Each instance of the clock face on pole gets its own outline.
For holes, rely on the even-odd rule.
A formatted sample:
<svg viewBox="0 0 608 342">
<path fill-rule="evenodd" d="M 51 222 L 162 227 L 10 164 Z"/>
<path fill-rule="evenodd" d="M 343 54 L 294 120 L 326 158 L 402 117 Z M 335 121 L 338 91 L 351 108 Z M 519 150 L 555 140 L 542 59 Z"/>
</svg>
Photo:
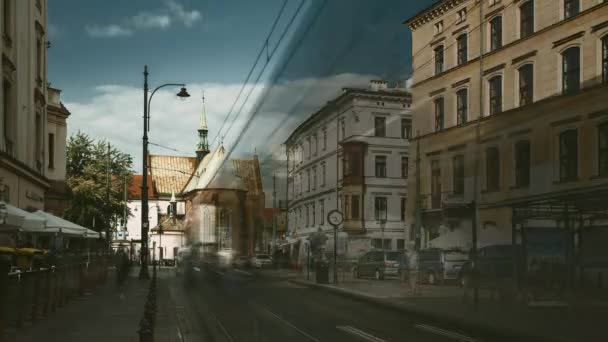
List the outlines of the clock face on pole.
<svg viewBox="0 0 608 342">
<path fill-rule="evenodd" d="M 333 210 L 328 213 L 327 218 L 329 223 L 334 226 L 337 226 L 342 223 L 343 219 L 342 213 L 340 211 L 336 210 Z"/>
</svg>

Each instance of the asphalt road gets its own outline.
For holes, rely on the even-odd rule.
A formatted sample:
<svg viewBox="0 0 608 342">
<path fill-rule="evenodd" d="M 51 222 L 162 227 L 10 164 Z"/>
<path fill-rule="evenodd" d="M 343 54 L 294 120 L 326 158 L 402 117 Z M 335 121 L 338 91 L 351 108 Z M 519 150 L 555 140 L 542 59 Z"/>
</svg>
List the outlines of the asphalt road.
<svg viewBox="0 0 608 342">
<path fill-rule="evenodd" d="M 202 270 L 187 287 L 183 282 L 183 277 L 179 277 L 172 284 L 171 292 L 181 300 L 179 318 L 184 341 L 287 341 L 291 342 L 332 341 L 412 341 L 416 342 L 437 341 L 497 341 L 461 331 L 433 322 L 426 322 L 418 318 L 362 302 L 290 283 L 284 278 L 262 272 L 251 278 L 237 271 Z"/>
</svg>

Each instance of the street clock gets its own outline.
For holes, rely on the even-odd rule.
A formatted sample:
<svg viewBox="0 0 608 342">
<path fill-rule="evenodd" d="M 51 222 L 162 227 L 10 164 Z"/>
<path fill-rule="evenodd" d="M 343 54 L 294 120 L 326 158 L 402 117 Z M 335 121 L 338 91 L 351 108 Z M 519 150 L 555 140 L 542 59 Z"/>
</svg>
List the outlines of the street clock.
<svg viewBox="0 0 608 342">
<path fill-rule="evenodd" d="M 328 222 L 333 226 L 337 226 L 340 225 L 343 221 L 343 216 L 341 212 L 337 210 L 333 210 L 328 213 L 327 218 Z"/>
</svg>

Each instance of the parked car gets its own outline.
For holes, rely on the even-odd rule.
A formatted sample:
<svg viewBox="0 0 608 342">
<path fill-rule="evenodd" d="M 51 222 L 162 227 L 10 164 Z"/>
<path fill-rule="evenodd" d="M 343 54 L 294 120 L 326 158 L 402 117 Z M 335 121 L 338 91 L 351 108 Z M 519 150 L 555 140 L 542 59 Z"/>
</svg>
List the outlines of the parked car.
<svg viewBox="0 0 608 342">
<path fill-rule="evenodd" d="M 477 270 L 480 283 L 491 283 L 496 282 L 502 279 L 512 278 L 514 274 L 514 261 L 513 256 L 516 251 L 517 266 L 519 270 L 520 264 L 520 259 L 519 246 L 515 246 L 516 250 L 514 251 L 514 246 L 510 245 L 490 245 L 479 249 L 477 255 Z M 470 283 L 473 273 L 471 260 L 463 265 L 459 275 L 459 280 L 462 286 L 466 286 Z"/>
<path fill-rule="evenodd" d="M 267 254 L 256 254 L 251 260 L 251 265 L 254 267 L 258 268 L 262 268 L 269 267 L 273 265 L 273 261 L 271 257 Z"/>
<path fill-rule="evenodd" d="M 444 283 L 445 281 L 456 280 L 459 278 L 460 271 L 462 267 L 469 259 L 467 253 L 459 250 L 444 250 L 436 248 L 420 250 L 418 259 L 419 269 L 423 281 L 431 285 L 439 283 Z"/>
<path fill-rule="evenodd" d="M 244 255 L 243 255 L 236 257 L 233 261 L 233 267 L 236 268 L 245 269 L 243 268 L 248 268 L 251 266 L 251 262 L 250 258 Z"/>
<path fill-rule="evenodd" d="M 399 277 L 399 262 L 403 253 L 394 251 L 370 251 L 360 257 L 354 269 L 355 277 L 358 278 L 372 277 L 377 280 L 381 280 L 387 277 Z"/>
</svg>

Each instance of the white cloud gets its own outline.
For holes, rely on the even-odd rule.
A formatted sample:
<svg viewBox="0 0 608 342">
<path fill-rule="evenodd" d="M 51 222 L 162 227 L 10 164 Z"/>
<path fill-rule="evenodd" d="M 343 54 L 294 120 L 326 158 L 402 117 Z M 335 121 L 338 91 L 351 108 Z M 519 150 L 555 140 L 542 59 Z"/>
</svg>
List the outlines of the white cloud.
<svg viewBox="0 0 608 342">
<path fill-rule="evenodd" d="M 106 25 L 89 25 L 85 26 L 87 33 L 92 37 L 102 37 L 106 38 L 130 36 L 136 31 L 155 29 L 166 29 L 170 27 L 175 23 L 181 24 L 187 27 L 191 27 L 203 18 L 201 14 L 198 10 L 188 10 L 184 9 L 183 5 L 175 0 L 166 0 L 163 7 L 153 11 L 143 11 L 129 17 L 123 18 L 119 24 L 115 23 Z"/>
<path fill-rule="evenodd" d="M 107 38 L 118 37 L 130 36 L 133 32 L 129 29 L 115 24 L 103 26 L 93 25 L 89 25 L 85 26 L 85 29 L 90 36 L 93 37 Z"/>
<path fill-rule="evenodd" d="M 407 79 L 405 83 L 406 90 L 410 90 L 413 83 L 413 77 L 412 79 L 411 77 Z"/>
</svg>

